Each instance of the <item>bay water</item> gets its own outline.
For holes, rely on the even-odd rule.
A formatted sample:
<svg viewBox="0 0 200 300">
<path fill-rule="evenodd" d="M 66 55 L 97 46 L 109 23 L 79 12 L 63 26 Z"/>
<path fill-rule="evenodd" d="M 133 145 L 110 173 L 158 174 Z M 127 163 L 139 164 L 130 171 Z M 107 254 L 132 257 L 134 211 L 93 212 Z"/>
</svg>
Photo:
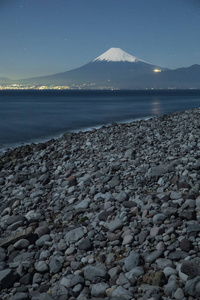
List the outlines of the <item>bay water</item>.
<svg viewBox="0 0 200 300">
<path fill-rule="evenodd" d="M 137 119 L 153 117 L 157 115 L 161 115 L 200 107 L 200 90 L 195 90 L 139 91 L 41 91 L 9 91 L 0 91 L 0 145 L 2 149 L 19 145 L 25 143 L 38 142 L 57 137 L 68 131 L 76 131 L 108 124 L 115 122 L 126 122 Z"/>
</svg>

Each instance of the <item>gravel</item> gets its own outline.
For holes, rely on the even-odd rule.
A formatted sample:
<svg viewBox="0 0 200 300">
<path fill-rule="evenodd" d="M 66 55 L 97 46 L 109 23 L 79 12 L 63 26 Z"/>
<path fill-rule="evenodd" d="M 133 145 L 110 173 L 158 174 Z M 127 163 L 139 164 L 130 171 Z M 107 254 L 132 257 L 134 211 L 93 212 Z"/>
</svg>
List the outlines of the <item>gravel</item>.
<svg viewBox="0 0 200 300">
<path fill-rule="evenodd" d="M 200 298 L 200 158 L 200 108 L 187 111 L 161 116 L 152 119 L 136 121 L 126 124 L 114 124 L 85 132 L 67 133 L 61 138 L 43 143 L 23 146 L 0 154 L 0 299 L 5 300 L 29 299 L 42 300 L 85 300 L 89 299 L 98 300 L 170 299 L 193 300 Z"/>
</svg>

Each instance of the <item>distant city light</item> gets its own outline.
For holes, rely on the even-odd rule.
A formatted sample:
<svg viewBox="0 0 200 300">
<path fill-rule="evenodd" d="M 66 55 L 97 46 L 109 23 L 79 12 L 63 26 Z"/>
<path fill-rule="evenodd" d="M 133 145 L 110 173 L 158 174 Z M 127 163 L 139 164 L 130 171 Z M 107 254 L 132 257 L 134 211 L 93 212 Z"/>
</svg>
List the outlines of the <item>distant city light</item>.
<svg viewBox="0 0 200 300">
<path fill-rule="evenodd" d="M 159 73 L 157 72 L 161 72 L 162 71 L 158 69 L 154 69 L 154 72 Z"/>
</svg>

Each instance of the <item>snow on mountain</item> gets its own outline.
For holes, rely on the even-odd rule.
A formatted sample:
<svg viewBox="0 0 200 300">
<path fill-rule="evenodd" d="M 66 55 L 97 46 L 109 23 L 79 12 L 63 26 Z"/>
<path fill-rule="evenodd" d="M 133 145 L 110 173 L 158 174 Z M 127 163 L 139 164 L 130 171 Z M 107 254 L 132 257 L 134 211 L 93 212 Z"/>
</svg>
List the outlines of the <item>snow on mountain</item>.
<svg viewBox="0 0 200 300">
<path fill-rule="evenodd" d="M 103 61 L 112 62 L 134 62 L 143 61 L 131 55 L 119 48 L 110 48 L 110 49 L 92 61 L 95 62 Z"/>
</svg>

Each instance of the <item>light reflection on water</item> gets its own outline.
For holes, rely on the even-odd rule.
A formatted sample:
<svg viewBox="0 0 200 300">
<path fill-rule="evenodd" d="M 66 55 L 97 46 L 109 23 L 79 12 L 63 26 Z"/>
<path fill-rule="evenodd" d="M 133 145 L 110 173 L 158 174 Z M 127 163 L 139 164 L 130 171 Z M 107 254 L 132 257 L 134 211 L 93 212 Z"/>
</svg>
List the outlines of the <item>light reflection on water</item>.
<svg viewBox="0 0 200 300">
<path fill-rule="evenodd" d="M 152 115 L 160 115 L 162 111 L 161 108 L 161 104 L 158 98 L 155 98 L 152 102 L 151 111 Z"/>
</svg>

